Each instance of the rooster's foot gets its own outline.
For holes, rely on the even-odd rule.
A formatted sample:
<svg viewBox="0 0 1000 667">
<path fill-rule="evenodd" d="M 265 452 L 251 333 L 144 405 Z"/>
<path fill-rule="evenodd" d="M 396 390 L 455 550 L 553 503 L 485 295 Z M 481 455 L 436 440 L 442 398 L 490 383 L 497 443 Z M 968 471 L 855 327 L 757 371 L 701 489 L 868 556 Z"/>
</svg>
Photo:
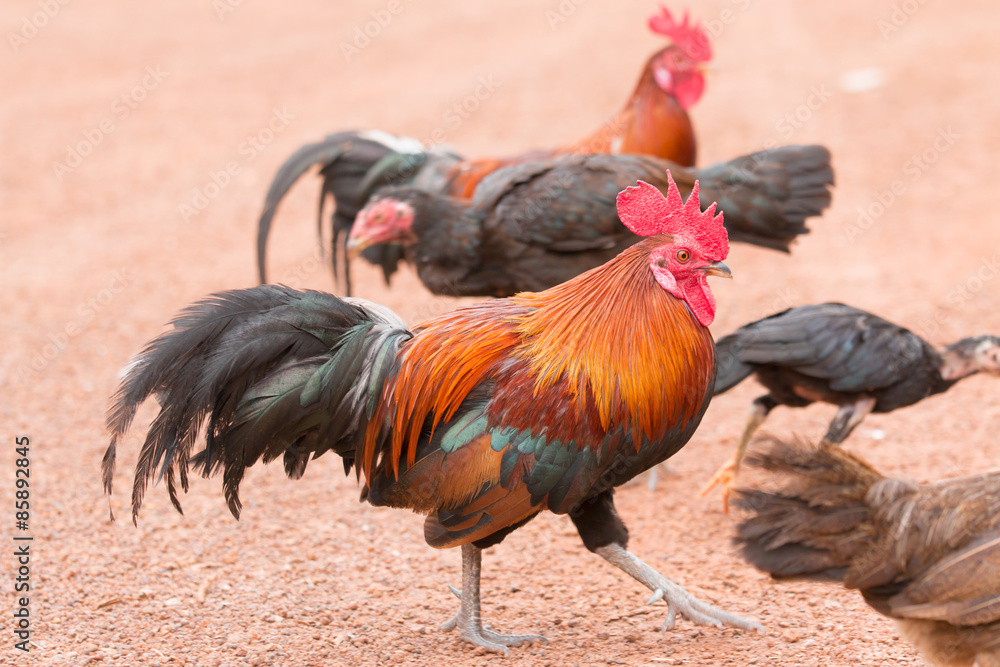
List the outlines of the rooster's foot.
<svg viewBox="0 0 1000 667">
<path fill-rule="evenodd" d="M 480 614 L 480 594 L 481 550 L 470 544 L 462 546 L 463 564 L 463 587 L 461 591 L 449 586 L 450 590 L 461 600 L 460 610 L 455 616 L 441 625 L 440 630 L 449 631 L 458 628 L 460 637 L 476 646 L 482 647 L 488 651 L 509 655 L 508 646 L 516 646 L 526 642 L 547 641 L 543 636 L 530 634 L 508 635 L 497 633 L 482 625 Z"/>
<path fill-rule="evenodd" d="M 508 655 L 508 646 L 517 646 L 526 642 L 547 641 L 543 636 L 528 634 L 510 635 L 494 632 L 487 626 L 483 626 L 479 618 L 471 618 L 465 615 L 460 611 L 452 618 L 441 625 L 440 630 L 449 631 L 458 628 L 460 637 L 466 641 L 490 651 Z"/>
<path fill-rule="evenodd" d="M 612 543 L 596 549 L 596 553 L 643 584 L 654 593 L 647 604 L 652 604 L 662 599 L 667 603 L 668 608 L 667 617 L 661 630 L 665 631 L 674 627 L 678 614 L 698 624 L 716 626 L 727 625 L 746 630 L 764 631 L 759 621 L 727 612 L 697 599 L 680 586 L 666 578 L 619 544 Z"/>
</svg>

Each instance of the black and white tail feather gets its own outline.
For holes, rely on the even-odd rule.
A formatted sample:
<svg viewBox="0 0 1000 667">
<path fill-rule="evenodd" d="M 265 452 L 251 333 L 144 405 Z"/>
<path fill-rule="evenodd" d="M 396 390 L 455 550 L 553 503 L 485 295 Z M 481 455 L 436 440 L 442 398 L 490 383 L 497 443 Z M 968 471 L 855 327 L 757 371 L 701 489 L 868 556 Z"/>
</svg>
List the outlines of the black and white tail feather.
<svg viewBox="0 0 1000 667">
<path fill-rule="evenodd" d="M 286 474 L 295 479 L 302 475 L 309 460 L 332 449 L 343 458 L 346 473 L 350 471 L 366 427 L 377 406 L 387 376 L 393 372 L 399 346 L 413 336 L 400 318 L 386 308 L 360 299 L 342 298 L 316 291 L 299 291 L 283 286 L 269 285 L 215 294 L 185 309 L 173 322 L 173 330 L 158 337 L 130 362 L 106 421 L 112 438 L 103 462 L 104 486 L 110 497 L 117 446 L 127 432 L 138 407 L 154 394 L 162 409 L 151 425 L 139 456 L 132 493 L 132 516 L 135 523 L 149 481 L 165 478 L 171 502 L 180 511 L 176 482 L 187 492 L 189 465 L 207 477 L 223 469 L 224 491 L 231 512 L 238 518 L 241 508 L 238 490 L 246 468 L 260 460 L 267 463 L 283 455 Z M 204 448 L 192 457 L 192 449 L 203 429 L 205 434 Z"/>
<path fill-rule="evenodd" d="M 290 156 L 277 172 L 269 188 L 258 224 L 257 253 L 259 279 L 262 284 L 267 282 L 266 259 L 268 238 L 274 217 L 281 202 L 296 182 L 314 166 L 319 165 L 322 187 L 318 203 L 316 226 L 322 254 L 324 250 L 322 227 L 327 197 L 334 199 L 335 206 L 331 221 L 331 261 L 335 279 L 340 280 L 338 272 L 338 254 L 342 254 L 343 276 L 348 296 L 351 292 L 349 264 L 344 243 L 357 214 L 377 189 L 385 185 L 406 184 L 435 191 L 445 186 L 447 170 L 461 159 L 445 147 L 425 148 L 421 142 L 408 137 L 401 137 L 375 130 L 337 132 L 320 141 L 303 146 Z M 402 247 L 392 244 L 381 244 L 365 250 L 362 256 L 368 261 L 382 268 L 387 282 L 403 257 Z"/>
</svg>

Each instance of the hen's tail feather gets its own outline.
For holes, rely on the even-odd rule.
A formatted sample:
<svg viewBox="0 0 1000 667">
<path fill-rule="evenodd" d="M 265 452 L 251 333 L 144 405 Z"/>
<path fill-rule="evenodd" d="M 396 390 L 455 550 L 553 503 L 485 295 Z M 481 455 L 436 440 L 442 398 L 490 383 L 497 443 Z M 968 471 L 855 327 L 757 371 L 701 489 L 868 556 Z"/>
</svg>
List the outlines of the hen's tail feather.
<svg viewBox="0 0 1000 667">
<path fill-rule="evenodd" d="M 800 444 L 793 445 L 771 437 L 765 440 L 768 448 L 753 452 L 745 459 L 748 465 L 783 475 L 788 483 L 778 492 L 750 489 L 737 489 L 735 506 L 752 513 L 738 525 L 735 541 L 745 559 L 756 567 L 777 577 L 799 576 L 814 579 L 841 579 L 853 560 L 870 546 L 874 529 L 872 512 L 866 500 L 869 489 L 883 477 L 866 463 L 835 446 L 824 444 L 814 447 Z"/>
<path fill-rule="evenodd" d="M 259 281 L 266 284 L 266 246 L 273 218 L 281 201 L 294 184 L 315 165 L 321 165 L 320 174 L 323 180 L 317 211 L 316 223 L 321 255 L 325 257 L 322 235 L 323 220 L 327 196 L 333 198 L 336 206 L 332 222 L 331 261 L 335 279 L 339 281 L 338 254 L 343 254 L 344 276 L 348 294 L 350 294 L 350 276 L 346 249 L 340 240 L 348 235 L 357 213 L 375 190 L 383 185 L 409 182 L 429 160 L 431 154 L 423 150 L 419 142 L 374 131 L 347 131 L 333 134 L 318 142 L 305 145 L 296 151 L 279 169 L 268 191 L 258 226 L 257 256 Z M 402 253 L 399 248 L 375 246 L 362 253 L 366 260 L 381 267 L 388 278 L 396 269 Z"/>
<path fill-rule="evenodd" d="M 266 194 L 264 208 L 258 223 L 257 254 L 259 279 L 262 284 L 266 283 L 266 260 L 267 242 L 273 218 L 281 201 L 295 183 L 316 164 L 327 165 L 335 161 L 350 148 L 350 143 L 357 133 L 345 132 L 332 135 L 319 142 L 308 144 L 295 151 L 278 170 Z M 320 223 L 320 236 L 323 206 L 328 190 L 325 183 L 321 194 L 319 211 Z"/>
<path fill-rule="evenodd" d="M 700 198 L 704 204 L 715 201 L 725 213 L 725 224 L 731 240 L 787 252 L 790 244 L 797 236 L 810 232 L 805 223 L 808 218 L 821 214 L 830 204 L 834 175 L 828 150 L 821 145 L 787 146 L 755 153 L 695 171 L 702 184 Z"/>
<path fill-rule="evenodd" d="M 132 362 L 107 418 L 112 440 L 104 459 L 104 485 L 110 495 L 117 446 L 128 429 L 139 405 L 154 393 L 162 407 L 150 427 L 140 453 L 132 492 L 133 520 L 137 517 L 145 489 L 154 475 L 166 478 L 171 501 L 180 510 L 174 479 L 188 490 L 187 467 L 191 463 L 207 477 L 223 469 L 225 495 L 232 513 L 238 517 L 241 506 L 237 490 L 247 467 L 262 459 L 265 463 L 283 455 L 288 476 L 301 476 L 309 459 L 332 449 L 345 458 L 345 467 L 353 462 L 360 435 L 372 413 L 372 392 L 378 394 L 392 368 L 398 346 L 411 335 L 389 311 L 317 292 L 268 285 L 216 294 L 187 308 L 173 321 L 174 329 L 151 342 Z M 204 449 L 192 457 L 190 453 L 207 417 Z"/>
<path fill-rule="evenodd" d="M 716 356 L 717 370 L 714 391 L 714 395 L 721 394 L 735 386 L 754 373 L 756 369 L 753 365 L 743 362 L 740 358 L 740 354 L 742 343 L 739 331 L 724 337 L 716 342 Z"/>
</svg>

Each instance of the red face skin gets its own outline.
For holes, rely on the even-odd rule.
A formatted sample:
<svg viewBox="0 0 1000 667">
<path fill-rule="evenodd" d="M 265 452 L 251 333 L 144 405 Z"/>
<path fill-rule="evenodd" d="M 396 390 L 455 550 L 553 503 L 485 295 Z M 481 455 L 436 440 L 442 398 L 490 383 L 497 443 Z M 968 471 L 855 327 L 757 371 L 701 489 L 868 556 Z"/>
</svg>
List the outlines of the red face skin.
<svg viewBox="0 0 1000 667">
<path fill-rule="evenodd" d="M 665 195 L 659 189 L 641 180 L 619 193 L 617 199 L 617 212 L 622 223 L 638 236 L 652 237 L 665 234 L 650 251 L 649 269 L 660 287 L 675 297 L 686 302 L 698 321 L 706 328 L 714 320 L 716 301 L 705 279 L 710 275 L 732 278 L 731 272 L 723 262 L 729 251 L 728 237 L 721 213 L 716 214 L 716 204 L 711 204 L 705 211 L 701 211 L 698 180 L 694 184 L 686 202 L 682 198 L 672 177 L 667 170 L 668 190 Z"/>
<path fill-rule="evenodd" d="M 682 108 L 688 110 L 698 101 L 703 93 L 705 85 L 704 76 L 699 67 L 699 63 L 691 59 L 676 47 L 667 47 L 653 64 L 653 76 L 662 91 L 675 97 Z"/>
<path fill-rule="evenodd" d="M 716 302 L 707 282 L 708 275 L 732 278 L 730 271 L 723 262 L 704 256 L 693 239 L 688 239 L 682 234 L 675 234 L 673 242 L 662 245 L 651 252 L 649 266 L 658 284 L 670 294 L 685 301 L 700 323 L 704 326 L 709 326 L 715 318 Z"/>
<path fill-rule="evenodd" d="M 372 245 L 383 243 L 404 241 L 412 235 L 414 212 L 410 205 L 393 199 L 383 199 L 370 204 L 361 210 L 356 217 L 348 238 L 347 247 L 349 252 L 355 254 Z"/>
</svg>

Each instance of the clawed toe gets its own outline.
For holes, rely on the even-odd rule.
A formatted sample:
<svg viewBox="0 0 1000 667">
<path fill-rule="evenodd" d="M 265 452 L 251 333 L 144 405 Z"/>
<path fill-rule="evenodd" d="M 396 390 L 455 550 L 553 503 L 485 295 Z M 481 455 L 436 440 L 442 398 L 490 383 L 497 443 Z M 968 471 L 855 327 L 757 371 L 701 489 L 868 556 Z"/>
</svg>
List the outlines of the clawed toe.
<svg viewBox="0 0 1000 667">
<path fill-rule="evenodd" d="M 491 630 L 488 626 L 484 626 L 481 631 L 481 636 L 488 641 L 505 646 L 517 646 L 524 643 L 528 643 L 540 641 L 547 643 L 548 641 L 544 636 L 532 634 L 524 634 L 508 635 L 495 632 Z"/>
<path fill-rule="evenodd" d="M 444 631 L 459 630 L 459 636 L 465 641 L 489 651 L 499 653 L 505 656 L 509 655 L 508 647 L 530 642 L 542 641 L 547 642 L 545 637 L 533 634 L 508 635 L 495 632 L 481 623 L 478 590 L 478 581 L 470 581 L 473 585 L 469 588 L 469 595 L 464 595 L 465 591 L 449 586 L 450 591 L 463 602 L 457 614 L 438 627 Z M 478 553 L 468 549 L 470 559 L 474 561 Z"/>
<path fill-rule="evenodd" d="M 459 627 L 459 637 L 476 646 L 481 647 L 488 651 L 499 653 L 507 656 L 509 652 L 507 647 L 538 641 L 547 642 L 546 638 L 540 635 L 528 634 L 508 635 L 495 632 L 487 627 L 482 626 L 471 619 L 466 619 L 471 622 L 464 623 L 460 613 L 439 627 L 443 630 L 448 631 Z"/>
<path fill-rule="evenodd" d="M 728 501 L 731 490 L 735 484 L 738 472 L 735 462 L 731 461 L 716 472 L 710 480 L 705 484 L 701 490 L 701 495 L 704 496 L 708 493 L 716 486 L 721 486 L 723 495 L 723 511 L 728 514 Z"/>
<path fill-rule="evenodd" d="M 682 615 L 697 624 L 720 627 L 724 624 L 746 630 L 763 631 L 763 626 L 755 620 L 746 618 L 717 608 L 696 598 L 679 586 L 657 588 L 647 604 L 653 604 L 662 599 L 666 602 L 668 609 L 667 617 L 660 631 L 673 629 L 678 614 Z"/>
<path fill-rule="evenodd" d="M 662 629 L 667 630 L 673 628 L 679 614 L 698 624 L 716 626 L 727 625 L 746 630 L 764 631 L 762 625 L 755 620 L 724 611 L 697 599 L 680 586 L 666 578 L 619 544 L 613 543 L 597 548 L 595 552 L 614 566 L 622 570 L 654 592 L 646 604 L 654 604 L 662 599 L 667 605 L 667 616 Z"/>
</svg>

